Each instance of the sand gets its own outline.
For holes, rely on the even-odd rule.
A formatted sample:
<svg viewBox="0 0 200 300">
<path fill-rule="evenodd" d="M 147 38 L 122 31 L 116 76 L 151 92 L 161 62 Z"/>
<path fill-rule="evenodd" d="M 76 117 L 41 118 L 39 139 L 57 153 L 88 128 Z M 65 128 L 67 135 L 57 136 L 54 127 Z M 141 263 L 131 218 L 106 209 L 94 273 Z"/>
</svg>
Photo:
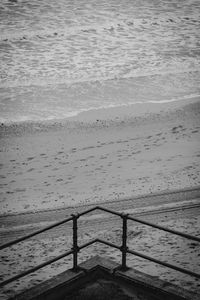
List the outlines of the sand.
<svg viewBox="0 0 200 300">
<path fill-rule="evenodd" d="M 199 256 L 199 243 L 192 241 L 139 224 L 129 220 L 128 225 L 128 243 L 129 249 L 134 250 L 169 263 L 200 273 Z M 1 279 L 3 280 L 46 261 L 71 249 L 72 245 L 72 224 L 68 223 L 61 227 L 42 234 L 7 249 L 1 251 Z M 79 245 L 89 241 L 97 237 L 113 242 L 117 245 L 121 245 L 121 227 L 122 223 L 120 219 L 103 214 L 100 218 L 84 218 L 79 220 L 78 225 L 79 229 L 78 240 Z M 140 218 L 193 235 L 200 236 L 200 230 L 199 208 L 192 208 L 190 209 L 166 212 L 156 214 L 151 213 Z M 194 278 L 136 257 L 132 255 L 128 255 L 127 260 L 127 265 L 157 278 L 162 279 L 182 287 L 186 289 L 200 293 L 200 288 L 199 281 Z M 11 296 L 31 287 L 67 269 L 72 267 L 72 256 L 69 256 L 21 279 L 5 286 L 0 293 L 0 299 L 7 299 Z M 95 244 L 85 249 L 81 250 L 78 261 L 80 263 L 97 254 L 103 257 L 108 257 L 118 263 L 121 263 L 121 254 L 118 250 L 99 244 Z M 25 232 L 21 231 L 22 236 Z M 121 206 L 123 209 L 123 202 Z"/>
<path fill-rule="evenodd" d="M 27 123 L 20 125 L 1 126 L 0 132 L 1 136 L 0 150 L 1 172 L 0 213 L 5 214 L 73 206 L 84 204 L 104 202 L 132 196 L 188 187 L 193 187 L 200 184 L 200 176 L 199 159 L 200 155 L 199 146 L 200 120 L 199 116 L 200 108 L 199 99 L 189 99 L 189 105 L 186 100 L 165 104 L 133 105 L 128 107 L 105 109 L 82 113 L 78 117 L 59 122 L 46 124 L 38 123 Z"/>
<path fill-rule="evenodd" d="M 128 107 L 105 109 L 82 113 L 78 116 L 64 121 L 51 122 L 47 124 L 37 123 L 14 124 L 8 125 L 2 124 L 0 129 L 1 137 L 0 151 L 1 171 L 0 214 L 5 216 L 37 211 L 72 207 L 77 209 L 81 205 L 119 201 L 123 211 L 123 198 L 134 197 L 141 195 L 170 190 L 196 187 L 200 185 L 200 149 L 200 103 L 198 98 L 165 104 L 133 105 Z M 139 225 L 129 228 L 129 239 L 130 247 L 161 259 L 180 263 L 183 267 L 196 269 L 199 255 L 199 246 L 195 243 L 189 242 Z M 62 234 L 46 235 L 15 246 L 6 251 L 1 251 L 2 271 L 1 279 L 9 277 L 28 267 L 32 266 L 61 253 L 71 247 L 71 233 Z M 128 263 L 138 269 L 193 290 L 199 290 L 198 283 L 193 279 L 145 262 L 130 256 Z M 45 268 L 42 272 L 32 274 L 25 279 L 12 285 L 8 285 L 1 297 L 5 299 L 17 291 L 22 290 L 39 282 L 70 267 L 70 257 Z M 184 211 L 176 217 L 169 214 L 149 218 L 163 225 L 189 232 L 194 235 L 199 235 L 199 212 L 195 208 L 189 216 Z M 82 242 L 97 236 L 107 238 L 111 241 L 118 242 L 121 235 L 121 230 L 112 225 L 116 223 L 109 219 L 105 226 L 98 228 L 102 221 L 97 226 L 87 227 L 87 219 L 81 228 L 86 231 L 80 234 L 80 238 Z M 109 257 L 119 262 L 120 253 L 116 250 L 111 250 L 99 245 L 94 245 L 81 254 L 80 261 L 84 260 L 94 253 Z"/>
</svg>

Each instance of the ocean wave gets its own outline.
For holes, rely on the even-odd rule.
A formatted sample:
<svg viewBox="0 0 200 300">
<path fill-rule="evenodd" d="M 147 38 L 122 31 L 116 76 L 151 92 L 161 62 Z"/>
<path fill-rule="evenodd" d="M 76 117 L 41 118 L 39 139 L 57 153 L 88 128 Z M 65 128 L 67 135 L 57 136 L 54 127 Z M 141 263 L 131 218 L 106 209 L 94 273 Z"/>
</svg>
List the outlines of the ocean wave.
<svg viewBox="0 0 200 300">
<path fill-rule="evenodd" d="M 103 109 L 109 109 L 116 108 L 134 106 L 132 105 L 159 104 L 164 105 L 170 103 L 189 100 L 194 101 L 192 100 L 196 101 L 200 99 L 200 94 L 187 94 L 189 95 L 184 95 L 180 97 L 176 97 L 172 98 L 157 100 L 144 100 L 132 102 L 117 104 L 113 104 L 101 105 L 97 107 L 93 106 L 72 111 L 65 112 L 56 114 L 52 114 L 47 116 L 32 115 L 30 114 L 26 116 L 22 116 L 20 115 L 10 118 L 6 118 L 0 117 L 0 123 L 5 125 L 9 125 L 16 124 L 41 122 L 44 124 L 50 122 L 57 122 L 66 120 L 77 116 L 80 114 L 85 112 L 96 111 Z"/>
<path fill-rule="evenodd" d="M 183 5 L 183 10 L 171 11 L 171 4 L 165 3 L 165 9 L 147 0 L 132 6 L 129 1 L 125 1 L 125 7 L 120 0 L 116 4 L 111 1 L 101 3 L 99 11 L 97 2 L 84 1 L 79 4 L 72 4 L 72 8 L 67 7 L 71 3 L 67 1 L 51 2 L 34 0 L 30 3 L 17 2 L 14 9 L 9 9 L 4 1 L 4 7 L 8 9 L 8 13 L 2 13 L 3 18 L 0 26 L 1 32 L 0 38 L 1 60 L 0 82 L 2 87 L 26 86 L 33 85 L 65 84 L 72 84 L 76 82 L 87 82 L 97 80 L 106 80 L 114 78 L 126 78 L 168 72 L 176 72 L 195 70 L 199 68 L 200 63 L 198 51 L 198 38 L 197 29 L 200 25 L 200 13 L 196 4 L 191 7 L 192 11 L 188 15 L 186 1 Z M 69 17 L 66 21 L 65 11 Z M 80 9 L 80 13 L 73 12 Z"/>
<path fill-rule="evenodd" d="M 165 27 L 170 25 L 171 27 L 178 26 L 182 23 L 187 26 L 200 26 L 200 12 L 196 12 L 191 16 L 190 14 L 186 14 L 183 16 L 177 16 L 171 13 L 164 14 L 160 13 L 159 16 L 151 18 L 139 17 L 130 18 L 124 15 L 123 15 L 117 20 L 112 19 L 112 15 L 108 17 L 108 21 L 103 18 L 98 22 L 91 21 L 90 20 L 91 24 L 84 25 L 84 24 L 79 25 L 75 23 L 70 24 L 60 27 L 56 27 L 48 29 L 46 27 L 38 29 L 26 28 L 11 28 L 0 25 L 1 30 L 0 41 L 8 42 L 27 39 L 27 40 L 38 39 L 44 39 L 54 37 L 66 37 L 77 34 L 82 33 L 96 33 L 107 32 L 111 33 L 125 31 L 129 32 L 131 30 L 138 28 L 145 30 L 159 28 L 161 26 Z"/>
<path fill-rule="evenodd" d="M 163 99 L 159 101 L 160 100 L 151 100 L 147 102 L 149 103 L 162 104 L 174 102 L 186 100 L 191 99 L 200 98 L 200 94 L 192 94 L 188 95 L 182 95 L 184 96 L 168 99 Z"/>
<path fill-rule="evenodd" d="M 85 0 L 76 2 L 66 0 L 52 1 L 46 0 L 18 1 L 13 3 L 8 0 L 2 0 L 0 4 L 1 31 L 0 40 L 0 51 L 1 67 L 0 74 L 1 116 L 9 119 L 16 118 L 56 118 L 63 115 L 63 111 L 68 115 L 82 109 L 101 106 L 102 102 L 107 106 L 147 99 L 150 93 L 150 100 L 161 100 L 165 97 L 171 99 L 180 95 L 199 92 L 199 81 L 198 76 L 200 72 L 199 40 L 198 35 L 200 27 L 200 4 L 194 0 L 159 2 L 155 0 L 142 0 L 133 2 L 129 0 Z M 151 79 L 160 77 L 162 81 Z"/>
<path fill-rule="evenodd" d="M 154 76 L 159 75 L 174 74 L 178 74 L 191 73 L 200 72 L 200 67 L 200 62 L 197 61 L 195 65 L 199 65 L 195 67 L 189 68 L 186 63 L 184 67 L 182 63 L 181 63 L 171 67 L 165 68 L 167 67 L 158 67 L 153 69 L 151 68 L 144 70 L 132 70 L 127 74 L 115 74 L 108 76 L 98 77 L 90 76 L 92 77 L 70 79 L 70 76 L 64 78 L 59 76 L 57 77 L 46 78 L 40 77 L 28 79 L 26 78 L 22 78 L 14 80 L 5 80 L 0 81 L 0 89 L 11 88 L 22 87 L 39 86 L 43 87 L 48 86 L 55 86 L 64 85 L 68 87 L 78 83 L 90 83 L 99 82 L 101 83 L 106 81 L 124 79 L 129 79 L 134 78 Z"/>
</svg>

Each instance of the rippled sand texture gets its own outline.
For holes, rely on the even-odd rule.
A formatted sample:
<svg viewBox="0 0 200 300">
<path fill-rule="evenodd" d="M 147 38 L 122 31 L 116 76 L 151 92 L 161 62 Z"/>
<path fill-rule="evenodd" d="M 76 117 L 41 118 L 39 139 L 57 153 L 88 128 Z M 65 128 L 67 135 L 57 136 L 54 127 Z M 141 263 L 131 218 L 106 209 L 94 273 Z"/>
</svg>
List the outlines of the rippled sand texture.
<svg viewBox="0 0 200 300">
<path fill-rule="evenodd" d="M 1 56 L 1 101 L 1 119 L 5 121 L 33 119 L 43 119 L 65 117 L 85 109 L 142 101 L 155 100 L 159 101 L 199 93 L 199 48 L 198 35 L 200 28 L 200 8 L 199 1 L 192 0 L 188 1 L 152 1 L 146 0 L 134 1 L 122 0 L 96 1 L 67 1 L 63 0 L 55 1 L 43 0 L 23 1 L 19 0 L 15 2 L 6 0 L 2 0 L 0 4 L 1 32 L 0 42 Z M 138 79 L 140 75 L 148 77 Z"/>
</svg>

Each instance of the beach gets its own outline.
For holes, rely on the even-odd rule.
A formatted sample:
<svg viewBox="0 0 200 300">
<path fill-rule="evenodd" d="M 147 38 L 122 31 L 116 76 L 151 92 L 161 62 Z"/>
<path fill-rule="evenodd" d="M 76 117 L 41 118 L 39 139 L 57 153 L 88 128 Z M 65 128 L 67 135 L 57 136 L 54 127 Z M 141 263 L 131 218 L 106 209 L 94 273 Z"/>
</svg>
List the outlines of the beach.
<svg viewBox="0 0 200 300">
<path fill-rule="evenodd" d="M 99 1 L 95 0 L 72 1 L 64 0 L 55 1 L 43 0 L 21 1 L 2 0 L 0 4 L 1 32 L 0 40 L 1 58 L 0 81 L 0 243 L 2 244 L 65 218 L 76 212 L 99 205 L 140 217 L 165 226 L 199 236 L 200 162 L 200 71 L 199 49 L 200 9 L 198 1 L 114 0 Z M 71 248 L 72 228 L 71 224 L 11 247 L 0 252 L 0 282 Z M 199 248 L 198 244 L 167 235 L 137 224 L 129 224 L 128 239 L 130 248 L 198 272 Z M 120 244 L 121 224 L 104 214 L 95 213 L 79 223 L 79 242 L 84 243 L 97 236 Z M 71 267 L 72 257 L 68 257 L 3 288 L 0 294 L 0 299 L 6 299 Z M 200 291 L 198 282 L 192 278 L 149 263 L 132 256 L 126 259 L 130 266 L 193 291 Z M 96 244 L 80 253 L 79 263 L 97 254 L 119 262 L 121 253 L 115 250 Z"/>
<path fill-rule="evenodd" d="M 30 123 L 12 124 L 8 126 L 1 125 L 1 150 L 0 154 L 1 166 L 1 196 L 0 208 L 1 214 L 10 214 L 22 212 L 42 210 L 106 202 L 128 197 L 182 188 L 194 187 L 200 184 L 199 167 L 199 131 L 200 127 L 199 108 L 199 102 L 197 98 L 170 103 L 136 105 L 90 111 L 64 121 L 48 123 Z"/>
<path fill-rule="evenodd" d="M 106 207 L 106 203 L 112 203 L 112 208 L 123 210 L 123 199 L 134 198 L 144 195 L 149 195 L 159 192 L 169 192 L 175 190 L 198 188 L 200 184 L 199 167 L 200 103 L 198 98 L 159 104 L 150 103 L 96 110 L 82 113 L 75 117 L 64 120 L 40 123 L 26 122 L 1 126 L 1 210 L 1 233 L 8 231 L 7 239 L 18 236 L 11 233 L 19 229 L 19 237 L 30 229 L 43 226 L 54 219 L 54 210 L 56 222 L 56 210 L 61 212 L 67 209 L 79 210 L 82 206 L 99 204 Z M 22 270 L 41 262 L 42 257 L 50 258 L 61 253 L 65 249 L 71 247 L 71 231 L 64 234 L 62 230 L 59 234 L 43 236 L 12 247 L 8 250 L 1 251 L 3 279 L 15 274 Z M 197 262 L 199 253 L 198 244 L 180 240 L 141 226 L 130 227 L 129 237 L 131 247 L 138 243 L 137 250 L 149 251 L 153 254 L 162 258 L 179 263 L 183 266 L 198 270 Z M 185 203 L 180 202 L 178 215 L 170 212 L 153 216 L 150 212 L 148 218 L 160 224 L 199 236 L 199 207 L 183 210 L 184 205 L 191 199 L 185 199 Z M 109 241 L 119 242 L 121 232 L 119 228 L 114 228 L 115 220 L 109 219 L 104 223 L 101 219 L 96 226 L 94 217 L 91 229 L 86 219 L 80 227 L 83 231 L 80 235 L 81 243 L 88 240 L 99 234 L 101 238 L 107 237 Z M 134 258 L 130 258 L 129 263 L 137 268 L 153 275 L 181 285 L 185 284 L 186 289 L 199 290 L 198 283 L 187 276 L 177 276 L 176 272 L 170 272 Z M 7 286 L 2 295 L 2 300 L 16 292 L 39 283 L 50 275 L 56 274 L 69 267 L 71 258 L 66 258 L 65 263 L 59 262 L 45 269 L 44 273 L 35 273 L 13 286 Z M 108 250 L 99 245 L 95 245 L 81 255 L 80 262 L 97 253 L 104 256 L 109 256 L 118 262 L 120 253 Z M 150 207 L 153 203 L 151 199 L 147 197 L 143 202 L 130 201 L 127 211 L 134 213 L 134 209 L 138 207 L 142 209 Z M 33 224 L 38 215 L 44 211 L 51 212 L 51 217 L 40 224 Z M 176 196 L 171 202 L 167 201 L 154 204 L 164 210 L 165 205 L 174 206 L 178 200 Z M 6 221 L 9 217 L 18 222 L 10 225 Z M 198 205 L 199 198 L 195 196 L 192 204 Z M 23 225 L 24 216 L 29 216 Z"/>
</svg>

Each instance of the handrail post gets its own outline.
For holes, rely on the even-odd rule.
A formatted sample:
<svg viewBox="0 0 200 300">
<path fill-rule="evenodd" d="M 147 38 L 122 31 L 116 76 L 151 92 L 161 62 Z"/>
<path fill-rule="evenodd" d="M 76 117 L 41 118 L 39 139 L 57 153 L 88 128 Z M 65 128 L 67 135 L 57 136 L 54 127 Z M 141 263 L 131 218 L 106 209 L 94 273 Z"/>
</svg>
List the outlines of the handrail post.
<svg viewBox="0 0 200 300">
<path fill-rule="evenodd" d="M 127 270 L 126 259 L 128 247 L 127 246 L 127 220 L 128 214 L 122 214 L 121 219 L 122 217 L 123 222 L 122 235 L 122 247 L 121 245 L 122 259 L 121 270 Z"/>
<path fill-rule="evenodd" d="M 79 250 L 78 243 L 78 236 L 77 231 L 78 227 L 77 225 L 77 221 L 79 217 L 79 215 L 77 214 L 73 214 L 71 215 L 73 219 L 73 248 L 72 246 L 73 254 L 73 266 L 72 270 L 75 271 L 79 270 L 78 269 L 78 254 Z"/>
</svg>

